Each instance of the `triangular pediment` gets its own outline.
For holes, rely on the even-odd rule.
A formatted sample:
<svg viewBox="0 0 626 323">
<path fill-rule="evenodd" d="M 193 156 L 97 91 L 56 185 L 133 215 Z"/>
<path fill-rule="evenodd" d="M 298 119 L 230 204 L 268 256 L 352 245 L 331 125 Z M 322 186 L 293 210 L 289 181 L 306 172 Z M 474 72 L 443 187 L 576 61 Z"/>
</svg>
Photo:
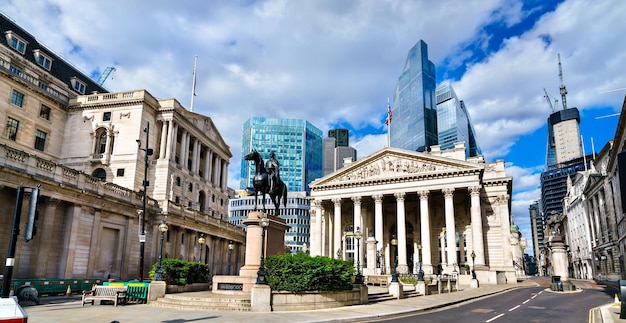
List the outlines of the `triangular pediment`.
<svg viewBox="0 0 626 323">
<path fill-rule="evenodd" d="M 484 164 L 479 164 L 456 159 L 437 156 L 433 156 L 427 153 L 423 153 L 393 148 L 385 148 L 377 152 L 313 182 L 310 187 L 360 181 L 370 181 L 380 179 L 387 179 L 422 176 L 460 172 L 475 171 L 480 171 L 484 168 Z"/>
</svg>

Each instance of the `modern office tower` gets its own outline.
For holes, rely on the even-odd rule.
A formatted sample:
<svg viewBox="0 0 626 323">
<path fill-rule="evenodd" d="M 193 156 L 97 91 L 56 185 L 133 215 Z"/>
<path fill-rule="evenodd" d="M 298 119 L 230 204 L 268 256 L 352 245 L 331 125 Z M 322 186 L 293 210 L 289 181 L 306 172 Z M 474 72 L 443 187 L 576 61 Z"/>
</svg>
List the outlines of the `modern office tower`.
<svg viewBox="0 0 626 323">
<path fill-rule="evenodd" d="M 466 154 L 467 157 L 474 157 L 482 154 L 476 140 L 475 132 L 472 125 L 469 114 L 462 100 L 459 100 L 453 88 L 448 82 L 437 87 L 436 91 L 437 105 L 437 119 L 438 143 L 442 150 L 454 148 L 454 144 L 458 142 L 465 142 L 467 147 Z"/>
<path fill-rule="evenodd" d="M 335 145 L 336 143 L 336 147 L 349 147 L 349 130 L 344 128 L 339 128 L 337 129 L 332 129 L 328 131 L 328 137 L 331 138 L 335 138 L 336 140 Z"/>
<path fill-rule="evenodd" d="M 551 114 L 548 119 L 548 137 L 546 155 L 546 165 L 548 169 L 557 164 L 572 160 L 583 156 L 581 138 L 579 126 L 580 122 L 579 110 L 575 107 L 557 111 Z"/>
<path fill-rule="evenodd" d="M 529 211 L 532 234 L 533 254 L 537 257 L 542 254 L 542 250 L 545 248 L 544 239 L 544 231 L 545 223 L 541 209 L 540 201 L 536 201 L 529 206 Z"/>
<path fill-rule="evenodd" d="M 242 158 L 243 156 L 254 149 L 258 151 L 266 162 L 269 158 L 270 152 L 274 152 L 280 165 L 280 177 L 287 186 L 289 192 L 310 192 L 308 185 L 314 180 L 322 176 L 322 131 L 305 120 L 275 118 L 253 117 L 244 122 L 243 132 L 240 189 L 245 189 L 253 186 L 252 181 L 255 171 L 252 164 Z"/>
<path fill-rule="evenodd" d="M 436 88 L 436 78 L 435 65 L 428 59 L 427 44 L 421 39 L 408 53 L 402 73 L 398 79 L 394 95 L 392 108 L 393 118 L 389 128 L 390 143 L 391 147 L 400 148 L 415 151 L 426 151 L 431 146 L 438 143 L 436 100 L 435 92 Z"/>
<path fill-rule="evenodd" d="M 323 149 L 322 153 L 323 161 L 323 177 L 343 167 L 347 163 L 355 162 L 357 157 L 357 150 L 348 146 L 348 138 L 349 134 L 347 129 L 336 129 L 328 131 L 329 137 L 323 139 Z M 337 142 L 342 140 L 342 146 Z M 336 139 L 335 135 L 341 139 Z"/>
<path fill-rule="evenodd" d="M 558 215 L 562 214 L 563 210 L 563 199 L 567 193 L 567 178 L 572 175 L 576 174 L 577 172 L 584 171 L 590 167 L 590 163 L 593 159 L 593 155 L 586 155 L 588 156 L 578 158 L 565 162 L 559 163 L 550 167 L 549 169 L 541 173 L 540 181 L 541 183 L 541 199 L 543 216 L 546 222 L 555 214 Z"/>
</svg>

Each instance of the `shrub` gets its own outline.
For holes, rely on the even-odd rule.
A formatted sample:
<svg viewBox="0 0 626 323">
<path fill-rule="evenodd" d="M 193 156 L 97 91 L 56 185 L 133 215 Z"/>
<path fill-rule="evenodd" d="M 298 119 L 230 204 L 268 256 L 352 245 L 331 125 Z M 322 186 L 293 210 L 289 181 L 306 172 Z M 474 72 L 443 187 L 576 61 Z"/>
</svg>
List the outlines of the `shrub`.
<svg viewBox="0 0 626 323">
<path fill-rule="evenodd" d="M 407 284 L 413 284 L 413 285 L 417 283 L 417 278 L 413 276 L 403 276 L 399 277 L 399 279 L 402 283 Z"/>
<path fill-rule="evenodd" d="M 161 265 L 163 273 L 163 280 L 169 285 L 184 285 L 194 283 L 205 283 L 209 282 L 209 270 L 208 265 L 196 262 L 191 262 L 175 259 L 166 259 L 162 259 Z M 153 278 L 158 264 L 159 263 L 155 263 L 148 275 Z"/>
<path fill-rule="evenodd" d="M 347 261 L 319 256 L 313 257 L 301 252 L 294 255 L 289 254 L 268 256 L 265 262 L 265 267 L 267 275 L 267 281 L 272 290 L 282 290 L 292 292 L 315 291 L 329 291 L 350 290 L 353 288 L 352 281 L 355 271 L 351 261 Z"/>
</svg>

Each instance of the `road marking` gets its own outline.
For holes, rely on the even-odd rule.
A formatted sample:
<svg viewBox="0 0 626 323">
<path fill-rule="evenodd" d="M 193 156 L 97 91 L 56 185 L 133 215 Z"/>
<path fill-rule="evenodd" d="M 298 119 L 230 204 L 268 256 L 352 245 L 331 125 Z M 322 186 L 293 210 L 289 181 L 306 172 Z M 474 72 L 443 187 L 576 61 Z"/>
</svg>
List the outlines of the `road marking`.
<svg viewBox="0 0 626 323">
<path fill-rule="evenodd" d="M 538 296 L 536 295 L 534 295 L 530 298 L 533 299 Z"/>
<path fill-rule="evenodd" d="M 509 312 L 510 312 L 520 307 L 522 305 L 518 305 L 514 307 L 510 309 L 509 308 Z"/>
<path fill-rule="evenodd" d="M 502 314 L 501 314 L 486 321 L 484 322 L 488 323 L 493 321 L 505 315 L 504 314 L 503 312 Z"/>
<path fill-rule="evenodd" d="M 530 301 L 530 299 L 528 299 L 526 300 L 521 304 L 525 304 Z"/>
</svg>

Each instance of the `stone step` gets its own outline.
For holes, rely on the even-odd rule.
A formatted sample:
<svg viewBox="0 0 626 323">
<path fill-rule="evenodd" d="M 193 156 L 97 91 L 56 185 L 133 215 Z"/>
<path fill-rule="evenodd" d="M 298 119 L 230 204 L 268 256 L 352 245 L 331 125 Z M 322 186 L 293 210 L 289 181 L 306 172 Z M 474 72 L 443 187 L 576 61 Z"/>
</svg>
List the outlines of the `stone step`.
<svg viewBox="0 0 626 323">
<path fill-rule="evenodd" d="M 375 303 L 394 299 L 393 295 L 392 295 L 388 293 L 373 293 L 368 295 L 368 303 Z"/>
<path fill-rule="evenodd" d="M 249 296 L 240 296 L 212 295 L 209 297 L 197 297 L 173 294 L 166 294 L 165 296 L 149 303 L 152 306 L 164 308 L 168 308 L 186 310 L 209 311 L 251 311 L 251 304 Z"/>
<path fill-rule="evenodd" d="M 404 294 L 404 298 L 408 298 L 417 297 L 421 295 L 421 294 L 414 290 L 410 291 L 404 291 L 403 296 Z"/>
</svg>

